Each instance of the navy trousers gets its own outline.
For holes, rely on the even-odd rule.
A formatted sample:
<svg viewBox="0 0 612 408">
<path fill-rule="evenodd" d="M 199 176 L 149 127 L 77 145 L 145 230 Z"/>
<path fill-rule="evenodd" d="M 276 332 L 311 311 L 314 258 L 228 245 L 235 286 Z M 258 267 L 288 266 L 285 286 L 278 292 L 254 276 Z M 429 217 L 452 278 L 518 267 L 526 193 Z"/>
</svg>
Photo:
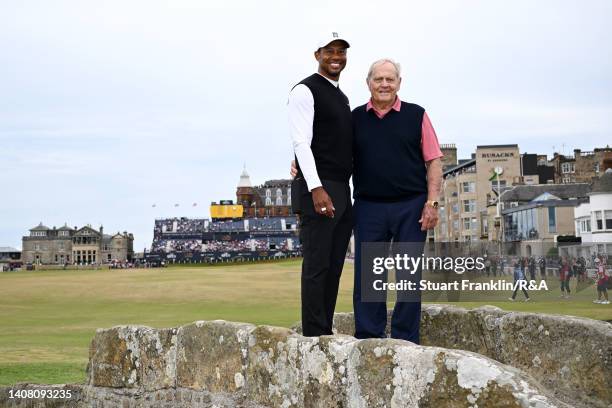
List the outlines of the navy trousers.
<svg viewBox="0 0 612 408">
<path fill-rule="evenodd" d="M 428 231 L 421 231 L 419 220 L 427 198 L 426 193 L 404 201 L 388 203 L 374 202 L 358 199 L 354 201 L 353 214 L 355 221 L 354 231 L 355 247 L 355 255 L 354 292 L 353 301 L 355 321 L 355 337 L 359 339 L 370 338 L 385 338 L 385 329 L 387 321 L 387 311 L 386 302 L 361 302 L 361 242 L 424 242 Z M 393 312 L 391 326 L 391 337 L 410 341 L 419 344 L 419 329 L 421 306 L 421 302 L 396 302 Z"/>
</svg>

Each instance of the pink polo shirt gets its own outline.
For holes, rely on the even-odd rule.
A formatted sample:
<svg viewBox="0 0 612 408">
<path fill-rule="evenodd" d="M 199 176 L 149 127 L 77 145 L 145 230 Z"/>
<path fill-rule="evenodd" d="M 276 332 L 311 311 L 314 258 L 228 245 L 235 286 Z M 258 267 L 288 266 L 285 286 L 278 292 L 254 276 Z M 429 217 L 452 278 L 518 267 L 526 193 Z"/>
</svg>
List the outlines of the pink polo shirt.
<svg viewBox="0 0 612 408">
<path fill-rule="evenodd" d="M 426 112 L 423 114 L 422 127 L 422 138 L 421 143 L 422 153 L 425 163 L 434 159 L 443 157 L 435 131 Z M 376 109 L 370 99 L 366 106 L 366 111 L 373 109 L 378 118 L 381 119 L 389 112 L 384 113 Z M 399 112 L 401 108 L 401 101 L 399 97 L 397 97 L 391 109 Z"/>
</svg>

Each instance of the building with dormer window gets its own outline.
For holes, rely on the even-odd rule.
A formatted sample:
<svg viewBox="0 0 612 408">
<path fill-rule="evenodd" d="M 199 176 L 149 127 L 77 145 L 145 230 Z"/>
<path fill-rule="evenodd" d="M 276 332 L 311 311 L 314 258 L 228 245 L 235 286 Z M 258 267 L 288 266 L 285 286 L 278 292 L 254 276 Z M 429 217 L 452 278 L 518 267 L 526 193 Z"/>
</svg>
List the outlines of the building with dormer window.
<svg viewBox="0 0 612 408">
<path fill-rule="evenodd" d="M 30 230 L 30 235 L 22 237 L 22 262 L 41 265 L 92 264 L 103 264 L 115 261 L 124 262 L 130 262 L 133 258 L 133 234 L 125 232 L 108 235 L 103 233 L 103 226 L 98 231 L 89 225 L 81 228 L 64 226 L 59 228 L 49 228 L 41 223 Z"/>
</svg>

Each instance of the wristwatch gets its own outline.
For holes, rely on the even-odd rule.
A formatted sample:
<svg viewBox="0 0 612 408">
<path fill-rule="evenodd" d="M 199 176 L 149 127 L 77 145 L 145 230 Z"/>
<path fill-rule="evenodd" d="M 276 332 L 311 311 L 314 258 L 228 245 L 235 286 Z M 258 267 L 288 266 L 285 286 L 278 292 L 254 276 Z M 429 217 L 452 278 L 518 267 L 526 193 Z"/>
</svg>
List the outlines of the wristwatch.
<svg viewBox="0 0 612 408">
<path fill-rule="evenodd" d="M 433 207 L 431 208 L 438 209 L 439 207 L 439 202 L 435 200 L 428 200 L 425 205 L 428 206 Z"/>
</svg>

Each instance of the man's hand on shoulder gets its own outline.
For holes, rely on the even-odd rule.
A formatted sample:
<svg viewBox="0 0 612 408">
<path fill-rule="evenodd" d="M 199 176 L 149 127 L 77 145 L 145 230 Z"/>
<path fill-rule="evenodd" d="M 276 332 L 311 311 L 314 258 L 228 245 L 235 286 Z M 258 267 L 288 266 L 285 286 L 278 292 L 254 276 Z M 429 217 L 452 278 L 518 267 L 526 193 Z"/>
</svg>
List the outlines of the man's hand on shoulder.
<svg viewBox="0 0 612 408">
<path fill-rule="evenodd" d="M 334 216 L 335 209 L 331 199 L 323 187 L 316 187 L 311 191 L 315 212 L 333 219 Z"/>
</svg>

